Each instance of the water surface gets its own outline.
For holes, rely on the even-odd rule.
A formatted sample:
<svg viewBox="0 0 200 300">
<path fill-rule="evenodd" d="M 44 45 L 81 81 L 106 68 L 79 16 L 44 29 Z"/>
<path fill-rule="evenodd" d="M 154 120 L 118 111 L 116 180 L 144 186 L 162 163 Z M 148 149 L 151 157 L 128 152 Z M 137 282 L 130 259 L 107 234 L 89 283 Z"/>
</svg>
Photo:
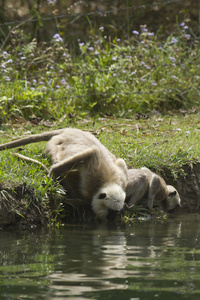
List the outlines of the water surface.
<svg viewBox="0 0 200 300">
<path fill-rule="evenodd" d="M 145 299 L 160 299 L 164 300 L 185 299 L 200 299 L 200 216 L 196 214 L 178 216 L 172 215 L 165 224 L 151 222 L 137 223 L 130 226 L 126 224 L 100 224 L 94 228 L 79 226 L 67 226 L 58 230 L 35 230 L 31 232 L 23 232 L 15 230 L 0 230 L 0 299 L 117 299 L 129 299 L 134 300 Z"/>
</svg>

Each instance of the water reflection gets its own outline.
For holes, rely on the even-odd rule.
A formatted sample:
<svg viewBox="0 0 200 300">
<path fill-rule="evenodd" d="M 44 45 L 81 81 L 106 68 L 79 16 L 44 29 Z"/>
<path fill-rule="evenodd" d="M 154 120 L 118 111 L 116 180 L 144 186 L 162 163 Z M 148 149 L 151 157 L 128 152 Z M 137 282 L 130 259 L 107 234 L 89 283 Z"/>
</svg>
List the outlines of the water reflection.
<svg viewBox="0 0 200 300">
<path fill-rule="evenodd" d="M 119 224 L 111 226 L 101 224 L 95 228 L 71 227 L 67 226 L 59 230 L 37 231 L 25 233 L 10 231 L 11 232 L 0 231 L 0 299 L 85 299 L 169 299 L 199 299 L 200 289 L 200 216 L 196 215 L 173 216 L 164 224 L 157 224 L 149 222 L 143 223 L 137 223 L 130 226 L 126 224 Z"/>
</svg>

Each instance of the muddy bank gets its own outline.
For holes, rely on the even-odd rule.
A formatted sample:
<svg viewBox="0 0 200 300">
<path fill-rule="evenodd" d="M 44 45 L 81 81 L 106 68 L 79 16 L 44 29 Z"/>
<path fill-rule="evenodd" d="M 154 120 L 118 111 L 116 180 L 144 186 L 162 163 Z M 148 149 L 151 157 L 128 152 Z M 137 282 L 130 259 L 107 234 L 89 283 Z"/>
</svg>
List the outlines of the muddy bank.
<svg viewBox="0 0 200 300">
<path fill-rule="evenodd" d="M 53 195 L 48 195 L 48 205 L 42 206 L 35 201 L 35 192 L 33 188 L 25 184 L 21 184 L 16 186 L 11 186 L 0 184 L 0 226 L 4 226 L 13 225 L 34 227 L 35 226 L 45 226 L 56 221 L 57 222 L 77 223 L 78 222 L 91 221 L 94 217 L 90 207 L 87 206 L 77 209 L 67 202 L 67 199 L 63 196 L 58 196 L 58 200 L 51 196 Z M 182 209 L 185 212 L 198 212 L 200 207 L 200 163 L 190 164 L 182 166 L 183 171 L 176 181 L 172 180 L 171 171 L 166 169 L 162 175 L 168 184 L 171 184 L 176 187 L 180 195 L 182 203 Z M 60 203 L 62 203 L 62 209 L 60 209 Z"/>
</svg>

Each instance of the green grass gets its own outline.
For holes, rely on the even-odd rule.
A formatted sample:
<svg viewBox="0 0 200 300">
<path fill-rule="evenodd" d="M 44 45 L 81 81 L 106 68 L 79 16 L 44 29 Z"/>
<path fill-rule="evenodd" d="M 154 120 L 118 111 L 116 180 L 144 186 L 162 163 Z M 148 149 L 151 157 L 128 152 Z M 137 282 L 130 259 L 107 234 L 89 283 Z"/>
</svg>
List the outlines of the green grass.
<svg viewBox="0 0 200 300">
<path fill-rule="evenodd" d="M 114 39 L 110 40 L 104 36 L 103 28 L 97 29 L 91 28 L 89 40 L 85 43 L 81 40 L 77 41 L 78 52 L 73 49 L 70 53 L 63 41 L 58 38 L 52 38 L 51 44 L 40 44 L 35 41 L 29 41 L 22 30 L 16 31 L 8 46 L 0 54 L 1 63 L 0 76 L 0 102 L 1 124 L 9 120 L 15 122 L 20 120 L 37 118 L 44 119 L 59 119 L 66 114 L 75 114 L 81 117 L 88 116 L 113 116 L 129 118 L 135 113 L 144 113 L 157 110 L 165 114 L 170 110 L 186 109 L 199 106 L 200 50 L 199 38 L 192 32 L 192 28 L 188 28 L 179 25 L 176 32 L 163 40 L 158 34 L 147 31 L 132 32 L 129 40 L 118 39 L 117 35 Z"/>
</svg>

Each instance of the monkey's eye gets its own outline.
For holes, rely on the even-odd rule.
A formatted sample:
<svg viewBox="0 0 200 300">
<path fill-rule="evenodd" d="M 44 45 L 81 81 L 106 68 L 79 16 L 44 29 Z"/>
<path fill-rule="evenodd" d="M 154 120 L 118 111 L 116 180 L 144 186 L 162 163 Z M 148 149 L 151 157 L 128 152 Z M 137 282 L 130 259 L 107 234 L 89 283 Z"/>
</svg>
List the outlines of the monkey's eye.
<svg viewBox="0 0 200 300">
<path fill-rule="evenodd" d="M 106 193 L 102 193 L 99 195 L 99 199 L 104 199 L 106 197 Z"/>
<path fill-rule="evenodd" d="M 169 196 L 172 197 L 176 195 L 176 191 L 169 193 Z"/>
</svg>

